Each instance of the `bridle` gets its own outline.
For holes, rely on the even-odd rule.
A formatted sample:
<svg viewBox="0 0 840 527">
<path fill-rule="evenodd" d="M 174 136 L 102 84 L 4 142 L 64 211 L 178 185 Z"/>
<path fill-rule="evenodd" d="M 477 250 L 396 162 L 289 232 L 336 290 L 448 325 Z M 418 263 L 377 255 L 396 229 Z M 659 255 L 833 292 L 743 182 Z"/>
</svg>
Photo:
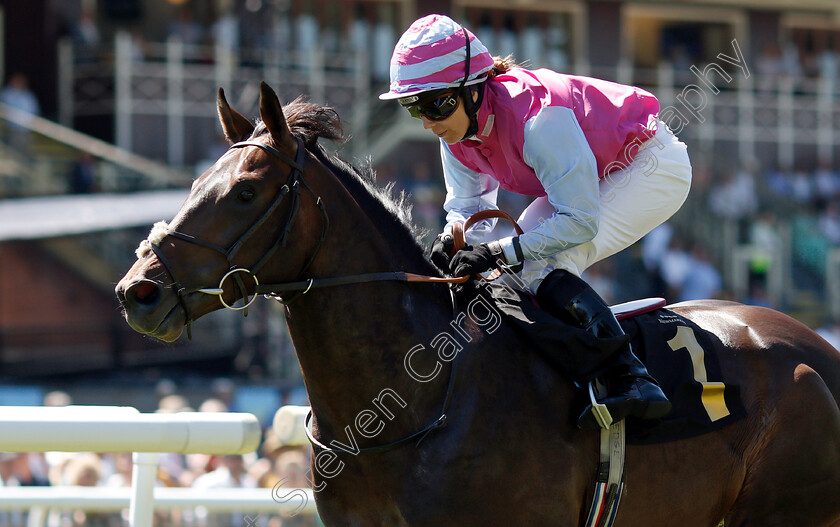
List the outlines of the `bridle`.
<svg viewBox="0 0 840 527">
<path fill-rule="evenodd" d="M 161 263 L 172 280 L 172 287 L 184 312 L 188 338 L 191 337 L 191 324 L 193 320 L 186 301 L 186 296 L 193 293 L 200 293 L 218 296 L 223 306 L 228 309 L 241 310 L 247 315 L 247 309 L 259 295 L 269 296 L 287 304 L 313 289 L 378 281 L 392 281 L 457 284 L 470 280 L 469 276 L 448 278 L 420 275 L 403 272 L 368 273 L 326 278 L 299 280 L 277 284 L 259 284 L 256 274 L 279 248 L 285 245 L 300 208 L 300 189 L 301 185 L 313 195 L 323 217 L 323 227 L 317 246 L 298 274 L 299 278 L 304 276 L 322 247 L 329 227 L 329 217 L 323 202 L 302 177 L 306 147 L 300 137 L 296 137 L 298 149 L 295 160 L 270 145 L 253 141 L 244 141 L 233 144 L 229 149 L 253 146 L 275 156 L 292 168 L 286 182 L 260 217 L 228 248 L 173 230 L 167 230 L 166 235 L 216 251 L 226 258 L 229 268 L 216 288 L 185 288 L 180 285 L 174 275 L 171 265 L 156 243 L 148 244 Z M 290 194 L 292 203 L 282 232 L 265 254 L 250 269 L 234 265 L 233 259 L 245 243 L 269 218 Z M 452 361 L 440 416 L 421 430 L 386 444 L 372 447 L 361 448 L 356 451 L 327 446 L 315 438 L 311 430 L 312 411 L 306 418 L 306 434 L 316 450 L 358 454 L 363 453 L 369 454 L 387 451 L 414 440 L 418 444 L 432 431 L 445 426 L 447 417 L 446 413 L 453 389 L 456 361 Z M 464 246 L 464 231 L 476 222 L 493 217 L 501 217 L 513 222 L 518 231 L 522 231 L 510 216 L 498 210 L 487 210 L 475 214 L 454 232 L 456 249 Z M 238 307 L 226 303 L 223 297 L 225 280 L 232 278 L 244 304 Z M 247 288 L 242 279 L 242 273 L 250 276 L 254 283 L 254 294 L 249 300 Z M 293 292 L 292 297 L 280 297 L 289 292 Z M 453 309 L 456 300 L 453 294 Z"/>
<path fill-rule="evenodd" d="M 242 310 L 247 316 L 247 309 L 257 297 L 258 291 L 249 299 L 249 294 L 243 279 L 243 274 L 250 276 L 256 287 L 260 287 L 256 274 L 279 248 L 286 245 L 288 237 L 300 209 L 301 185 L 314 196 L 323 218 L 323 228 L 317 246 L 302 268 L 301 275 L 308 270 L 321 248 L 326 237 L 329 225 L 329 218 L 321 199 L 307 184 L 301 177 L 306 149 L 301 139 L 296 137 L 298 149 L 295 160 L 270 145 L 254 141 L 242 141 L 231 145 L 230 149 L 254 146 L 278 158 L 292 168 L 285 184 L 280 189 L 260 217 L 235 241 L 228 248 L 175 230 L 167 230 L 167 235 L 217 252 L 224 256 L 230 268 L 223 276 L 217 288 L 188 288 L 181 286 L 174 274 L 172 266 L 157 243 L 148 244 L 161 263 L 172 280 L 172 288 L 185 315 L 185 325 L 190 338 L 193 318 L 186 301 L 187 295 L 198 292 L 218 296 L 223 306 L 233 310 Z M 238 252 L 252 236 L 275 212 L 287 196 L 291 196 L 292 201 L 285 224 L 275 242 L 259 260 L 249 268 L 237 266 L 233 261 Z M 245 303 L 239 307 L 226 303 L 223 296 L 225 281 L 232 277 L 236 289 Z"/>
<path fill-rule="evenodd" d="M 301 137 L 296 137 L 298 149 L 295 159 L 269 145 L 254 141 L 244 141 L 233 144 L 230 148 L 256 147 L 276 157 L 292 168 L 286 182 L 281 188 L 263 213 L 240 237 L 227 248 L 175 230 L 167 230 L 166 235 L 218 252 L 226 258 L 229 268 L 215 288 L 200 287 L 188 288 L 181 286 L 172 270 L 172 266 L 157 243 L 148 244 L 172 280 L 172 288 L 184 313 L 188 338 L 191 338 L 191 324 L 194 319 L 189 309 L 186 297 L 194 292 L 218 296 L 224 308 L 242 311 L 247 317 L 247 309 L 259 295 L 265 295 L 287 304 L 313 289 L 378 281 L 394 281 L 438 283 L 462 283 L 470 277 L 446 278 L 420 275 L 403 272 L 368 273 L 327 278 L 301 280 L 317 256 L 326 238 L 329 227 L 329 217 L 323 202 L 302 177 L 306 149 Z M 280 247 L 284 247 L 300 209 L 300 189 L 301 185 L 312 194 L 322 215 L 322 231 L 315 249 L 307 259 L 295 281 L 277 284 L 260 284 L 256 275 Z M 232 260 L 251 237 L 272 215 L 289 194 L 292 202 L 285 224 L 275 242 L 259 260 L 249 268 L 237 266 Z M 243 299 L 243 305 L 235 306 L 224 301 L 224 284 L 229 279 L 233 280 L 237 297 Z M 243 280 L 243 275 L 249 275 L 254 284 L 254 294 L 249 298 L 248 290 Z M 291 292 L 292 296 L 283 296 Z"/>
</svg>

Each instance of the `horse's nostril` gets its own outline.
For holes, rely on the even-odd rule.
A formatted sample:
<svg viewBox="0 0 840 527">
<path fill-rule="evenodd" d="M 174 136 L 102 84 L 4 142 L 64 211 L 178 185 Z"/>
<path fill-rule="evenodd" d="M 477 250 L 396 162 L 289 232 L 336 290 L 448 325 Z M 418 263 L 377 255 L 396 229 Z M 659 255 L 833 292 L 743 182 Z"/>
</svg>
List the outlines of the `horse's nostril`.
<svg viewBox="0 0 840 527">
<path fill-rule="evenodd" d="M 137 302 L 144 304 L 151 304 L 155 303 L 159 296 L 159 288 L 154 284 L 147 282 L 141 282 L 131 288 L 130 292 Z"/>
</svg>

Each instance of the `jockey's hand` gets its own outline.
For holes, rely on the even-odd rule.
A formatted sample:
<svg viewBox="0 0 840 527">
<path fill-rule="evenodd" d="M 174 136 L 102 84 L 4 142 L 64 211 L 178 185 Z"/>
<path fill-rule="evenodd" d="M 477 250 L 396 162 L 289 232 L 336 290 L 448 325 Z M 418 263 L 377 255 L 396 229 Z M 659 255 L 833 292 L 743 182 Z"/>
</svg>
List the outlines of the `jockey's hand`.
<svg viewBox="0 0 840 527">
<path fill-rule="evenodd" d="M 437 236 L 432 245 L 430 251 L 430 258 L 433 264 L 439 268 L 442 272 L 447 273 L 451 272 L 450 265 L 451 255 L 454 243 L 453 235 L 444 233 Z"/>
<path fill-rule="evenodd" d="M 504 257 L 500 254 L 493 254 L 487 244 L 482 243 L 476 246 L 467 246 L 457 252 L 452 258 L 449 267 L 453 270 L 452 274 L 456 277 L 479 274 L 504 264 Z"/>
</svg>

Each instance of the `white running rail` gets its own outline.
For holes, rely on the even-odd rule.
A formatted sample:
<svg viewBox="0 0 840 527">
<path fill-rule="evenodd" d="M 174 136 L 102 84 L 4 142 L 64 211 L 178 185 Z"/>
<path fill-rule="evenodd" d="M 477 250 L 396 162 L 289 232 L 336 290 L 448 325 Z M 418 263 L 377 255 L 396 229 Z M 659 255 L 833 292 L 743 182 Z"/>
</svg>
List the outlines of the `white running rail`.
<svg viewBox="0 0 840 527">
<path fill-rule="evenodd" d="M 218 413 L 186 412 L 170 414 L 143 414 L 131 407 L 87 406 L 64 407 L 0 407 L 0 451 L 13 452 L 80 451 L 101 452 L 133 452 L 134 467 L 129 502 L 130 526 L 135 527 L 151 527 L 156 493 L 170 503 L 185 503 L 154 490 L 159 452 L 215 454 L 222 455 L 242 454 L 256 450 L 262 437 L 260 425 L 255 415 L 244 413 Z M 42 499 L 28 495 L 21 489 L 13 494 L 4 489 L 4 497 L 8 503 L 17 498 L 17 504 Z M 51 503 L 58 503 L 59 491 L 46 499 Z M 96 489 L 98 499 L 108 499 L 102 489 Z M 210 497 L 208 492 L 202 491 L 202 496 Z M 72 492 L 87 492 L 75 488 Z M 239 505 L 248 506 L 243 500 Z M 121 497 L 118 502 L 124 507 Z"/>
</svg>

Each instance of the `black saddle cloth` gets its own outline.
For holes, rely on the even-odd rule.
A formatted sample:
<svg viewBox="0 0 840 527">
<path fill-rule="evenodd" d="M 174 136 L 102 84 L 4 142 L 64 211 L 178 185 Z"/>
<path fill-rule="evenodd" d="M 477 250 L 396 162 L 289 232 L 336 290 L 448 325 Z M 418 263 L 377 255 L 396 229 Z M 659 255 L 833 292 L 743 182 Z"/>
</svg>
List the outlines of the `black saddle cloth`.
<svg viewBox="0 0 840 527">
<path fill-rule="evenodd" d="M 630 340 L 635 354 L 641 359 L 673 405 L 671 412 L 660 420 L 627 419 L 627 439 L 629 444 L 651 444 L 677 440 L 697 436 L 720 429 L 743 417 L 746 413 L 740 398 L 738 379 L 728 378 L 721 367 L 718 352 L 724 348 L 717 338 L 687 319 L 664 307 L 620 321 Z M 582 365 L 566 359 L 576 356 L 586 356 L 586 353 L 562 353 L 572 347 L 583 349 L 594 344 L 591 335 L 576 327 L 568 326 L 537 306 L 530 295 L 505 287 L 490 285 L 489 290 L 498 308 L 532 345 L 540 353 L 566 377 L 572 379 Z"/>
</svg>

